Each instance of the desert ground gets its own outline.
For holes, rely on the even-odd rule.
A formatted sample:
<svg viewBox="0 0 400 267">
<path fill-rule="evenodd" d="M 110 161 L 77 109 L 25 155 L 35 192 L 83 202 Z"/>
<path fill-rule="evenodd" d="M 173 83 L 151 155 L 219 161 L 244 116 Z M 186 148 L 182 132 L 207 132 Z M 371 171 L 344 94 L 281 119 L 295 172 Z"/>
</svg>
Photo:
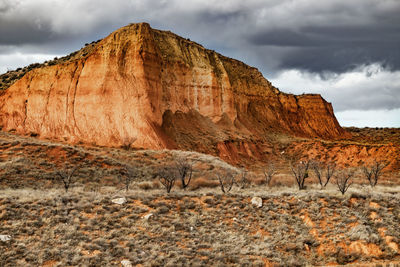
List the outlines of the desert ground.
<svg viewBox="0 0 400 267">
<path fill-rule="evenodd" d="M 385 171 L 377 186 L 370 187 L 360 171 L 354 174 L 353 183 L 345 194 L 339 193 L 334 177 L 325 188 L 321 188 L 311 171 L 305 183 L 307 188 L 299 190 L 288 166 L 283 161 L 277 162 L 276 173 L 267 185 L 260 166 L 241 168 L 229 164 L 216 157 L 199 153 L 173 150 L 135 150 L 127 148 L 108 148 L 80 144 L 74 145 L 1 132 L 0 139 L 1 152 L 0 209 L 0 260 L 1 266 L 198 266 L 300 266 L 311 265 L 396 266 L 400 264 L 400 187 L 398 171 Z M 173 164 L 177 156 L 193 163 L 193 177 L 188 187 L 183 189 L 179 180 L 168 194 L 156 174 L 163 165 Z M 217 175 L 221 170 L 236 174 L 230 192 L 222 193 Z M 60 175 L 70 174 L 75 169 L 67 193 Z M 132 180 L 127 180 L 126 166 L 132 167 L 134 174 Z M 361 135 L 367 131 L 379 132 L 367 128 L 353 138 L 366 139 Z M 385 135 L 380 142 L 386 142 L 393 135 Z M 243 169 L 248 169 L 243 180 Z"/>
</svg>

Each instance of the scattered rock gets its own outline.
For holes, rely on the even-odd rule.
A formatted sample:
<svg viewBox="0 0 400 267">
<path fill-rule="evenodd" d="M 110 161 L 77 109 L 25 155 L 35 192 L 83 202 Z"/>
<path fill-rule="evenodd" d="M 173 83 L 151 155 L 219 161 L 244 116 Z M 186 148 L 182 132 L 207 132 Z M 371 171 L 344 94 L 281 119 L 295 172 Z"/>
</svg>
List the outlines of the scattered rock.
<svg viewBox="0 0 400 267">
<path fill-rule="evenodd" d="M 0 241 L 6 242 L 7 241 L 11 240 L 11 236 L 9 235 L 0 235 Z"/>
<path fill-rule="evenodd" d="M 122 260 L 121 263 L 123 267 L 132 267 L 132 264 L 130 260 L 124 259 L 126 260 Z"/>
<path fill-rule="evenodd" d="M 120 197 L 122 198 L 118 198 L 112 199 L 112 201 L 113 203 L 122 205 L 122 204 L 126 203 L 126 198 L 124 197 Z"/>
<path fill-rule="evenodd" d="M 142 217 L 146 220 L 150 220 L 148 219 L 153 216 L 153 213 L 150 213 L 145 215 Z"/>
<path fill-rule="evenodd" d="M 262 198 L 258 197 L 253 197 L 251 200 L 252 205 L 254 205 L 259 208 L 263 207 L 262 206 Z"/>
</svg>

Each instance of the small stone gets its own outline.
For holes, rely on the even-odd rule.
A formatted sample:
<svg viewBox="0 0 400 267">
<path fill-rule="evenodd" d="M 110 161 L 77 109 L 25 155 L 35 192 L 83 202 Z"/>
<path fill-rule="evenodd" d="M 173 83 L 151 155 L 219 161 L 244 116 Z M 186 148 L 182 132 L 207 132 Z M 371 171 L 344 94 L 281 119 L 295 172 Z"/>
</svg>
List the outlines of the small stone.
<svg viewBox="0 0 400 267">
<path fill-rule="evenodd" d="M 262 198 L 258 197 L 254 197 L 251 199 L 251 203 L 257 207 L 260 208 L 262 207 Z"/>
<path fill-rule="evenodd" d="M 150 220 L 148 219 L 153 216 L 153 213 L 150 213 L 145 215 L 142 217 L 146 220 Z"/>
<path fill-rule="evenodd" d="M 120 197 L 122 198 L 118 198 L 112 199 L 112 201 L 113 203 L 122 205 L 122 204 L 126 203 L 126 198 L 124 197 Z"/>
<path fill-rule="evenodd" d="M 121 263 L 123 267 L 132 267 L 132 264 L 130 260 L 124 259 L 126 260 L 122 260 Z"/>
<path fill-rule="evenodd" d="M 11 240 L 11 236 L 9 235 L 0 235 L 0 240 L 4 242 Z"/>
</svg>

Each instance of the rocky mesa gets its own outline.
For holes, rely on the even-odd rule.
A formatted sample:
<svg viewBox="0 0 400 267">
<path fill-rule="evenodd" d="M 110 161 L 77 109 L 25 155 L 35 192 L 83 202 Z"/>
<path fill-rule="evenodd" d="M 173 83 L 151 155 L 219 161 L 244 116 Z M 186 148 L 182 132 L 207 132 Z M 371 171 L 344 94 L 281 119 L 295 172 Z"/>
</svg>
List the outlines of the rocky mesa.
<svg viewBox="0 0 400 267">
<path fill-rule="evenodd" d="M 262 76 L 258 70 L 239 61 L 223 56 L 196 43 L 169 32 L 152 29 L 148 23 L 130 24 L 118 30 L 93 45 L 90 50 L 62 62 L 33 69 L 0 94 L 0 125 L 4 130 L 74 143 L 81 142 L 105 146 L 116 146 L 127 145 L 138 148 L 158 149 L 167 148 L 189 149 L 220 154 L 225 150 L 227 142 L 241 142 L 246 150 L 253 150 L 251 146 L 264 142 L 267 134 L 273 132 L 305 137 L 337 138 L 349 135 L 337 122 L 331 105 L 320 96 L 307 94 L 298 96 L 281 92 Z"/>
</svg>

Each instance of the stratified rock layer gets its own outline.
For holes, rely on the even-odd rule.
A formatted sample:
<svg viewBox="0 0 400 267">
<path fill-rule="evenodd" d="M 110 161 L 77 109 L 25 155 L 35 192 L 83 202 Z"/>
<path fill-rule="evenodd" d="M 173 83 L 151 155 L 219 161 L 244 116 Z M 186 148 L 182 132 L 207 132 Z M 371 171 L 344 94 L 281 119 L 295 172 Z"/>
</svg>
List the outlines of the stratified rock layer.
<svg viewBox="0 0 400 267">
<path fill-rule="evenodd" d="M 297 96 L 280 92 L 265 79 L 258 70 L 236 60 L 228 58 L 169 32 L 154 30 L 146 22 L 121 28 L 96 44 L 89 54 L 56 65 L 37 68 L 29 72 L 5 91 L 0 97 L 0 123 L 4 130 L 14 130 L 22 134 L 34 134 L 44 138 L 61 139 L 71 142 L 82 142 L 108 146 L 132 145 L 133 147 L 154 149 L 169 148 L 194 149 L 222 155 L 228 141 L 242 142 L 248 153 L 257 153 L 257 147 L 267 134 L 272 132 L 309 137 L 336 138 L 347 134 L 339 125 L 334 115 L 331 104 L 326 102 L 320 95 L 305 95 Z"/>
</svg>

